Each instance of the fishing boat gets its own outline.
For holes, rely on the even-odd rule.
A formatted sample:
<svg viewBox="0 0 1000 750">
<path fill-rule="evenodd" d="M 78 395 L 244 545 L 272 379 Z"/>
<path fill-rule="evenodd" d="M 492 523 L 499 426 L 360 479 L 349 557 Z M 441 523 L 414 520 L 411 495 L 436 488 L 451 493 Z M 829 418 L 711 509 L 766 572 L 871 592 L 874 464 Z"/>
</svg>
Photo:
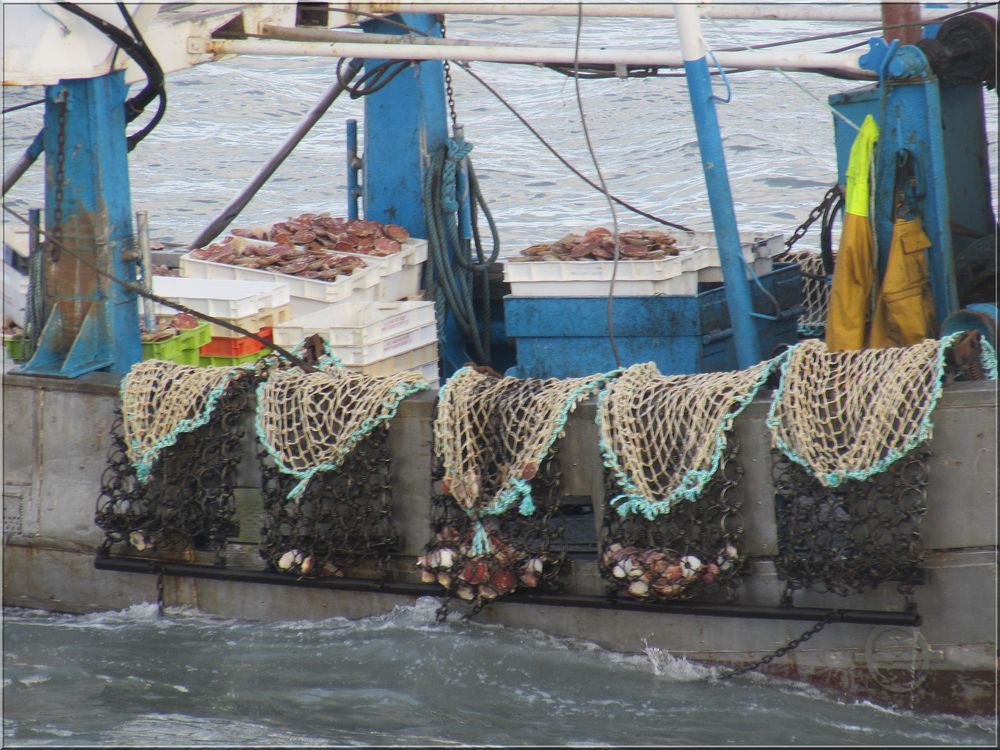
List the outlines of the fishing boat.
<svg viewBox="0 0 1000 750">
<path fill-rule="evenodd" d="M 15 366 L 4 373 L 4 605 L 83 613 L 149 602 L 259 620 L 368 617 L 425 596 L 438 597 L 440 618 L 466 618 L 588 640 L 615 651 L 661 653 L 713 666 L 722 680 L 755 671 L 815 683 L 839 696 L 928 711 L 990 716 L 996 712 L 996 226 L 990 183 L 998 155 L 985 136 L 984 98 L 996 87 L 996 8 L 903 3 L 819 4 L 502 3 L 76 4 L 5 5 L 4 84 L 44 86 L 44 128 L 4 176 L 4 193 L 45 154 L 44 212 L 5 211 L 5 305 L 18 306 Z M 713 231 L 699 231 L 644 213 L 656 228 L 630 229 L 620 217 L 635 208 L 580 174 L 607 198 L 613 221 L 499 257 L 484 247 L 495 227 L 480 191 L 461 125 L 449 110 L 451 67 L 478 61 L 536 65 L 572 76 L 640 76 L 678 68 L 687 80 Z M 329 90 L 249 184 L 188 247 L 175 252 L 151 250 L 145 213 L 132 217 L 127 154 L 157 126 L 174 71 L 240 55 L 329 57 L 336 74 Z M 858 82 L 828 99 L 837 153 L 837 182 L 796 230 L 739 231 L 715 106 L 738 70 L 807 71 Z M 288 220 L 260 227 L 241 210 L 336 98 L 346 92 L 365 101 L 362 149 L 357 122 L 347 122 L 346 205 L 341 215 L 290 212 Z M 831 53 L 707 48 L 700 28 L 703 18 L 870 22 L 878 32 L 862 46 Z M 446 37 L 446 17 L 459 14 L 560 16 L 578 27 L 575 47 L 532 46 Z M 579 43 L 579 28 L 593 17 L 659 18 L 680 48 L 590 48 Z M 795 246 L 814 224 L 824 238 L 818 251 Z M 132 133 L 127 125 L 156 102 L 156 112 Z"/>
</svg>

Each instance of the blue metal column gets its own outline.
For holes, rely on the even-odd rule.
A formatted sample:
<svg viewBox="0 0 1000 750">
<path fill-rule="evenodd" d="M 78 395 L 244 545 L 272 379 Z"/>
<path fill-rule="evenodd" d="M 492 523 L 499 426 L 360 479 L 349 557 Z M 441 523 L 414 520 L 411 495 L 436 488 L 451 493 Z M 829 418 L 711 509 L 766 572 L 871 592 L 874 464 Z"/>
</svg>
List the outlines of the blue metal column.
<svg viewBox="0 0 1000 750">
<path fill-rule="evenodd" d="M 380 91 L 365 97 L 365 131 L 363 179 L 364 214 L 366 219 L 403 225 L 414 237 L 426 238 L 428 234 L 424 210 L 424 181 L 432 155 L 444 148 L 448 137 L 448 127 L 443 62 L 425 61 L 406 68 Z M 441 377 L 447 377 L 471 358 L 465 350 L 462 336 L 452 316 L 446 314 L 440 343 Z M 441 37 L 441 25 L 432 14 L 399 14 L 393 18 L 432 36 Z M 407 30 L 383 21 L 372 21 L 362 24 L 366 32 L 387 34 L 405 34 Z M 366 72 L 386 61 L 372 58 L 365 63 Z"/>
<path fill-rule="evenodd" d="M 700 33 L 699 11 L 695 5 L 675 4 L 675 16 L 681 43 L 684 65 L 696 128 L 724 281 L 726 301 L 729 308 L 738 367 L 745 368 L 756 364 L 762 360 L 756 328 L 752 319 L 752 303 L 733 205 L 705 49 Z"/>
<path fill-rule="evenodd" d="M 136 294 L 98 275 L 93 268 L 49 241 L 57 237 L 62 246 L 105 272 L 133 283 L 136 277 L 128 171 L 124 107 L 127 91 L 122 71 L 95 78 L 66 80 L 47 88 L 44 138 L 46 159 L 46 204 L 45 323 L 37 351 L 21 372 L 74 377 L 100 369 L 123 374 L 142 358 Z"/>
<path fill-rule="evenodd" d="M 447 138 L 447 114 L 444 83 L 443 64 L 439 61 L 425 61 L 406 68 L 382 89 L 365 98 L 365 123 L 363 201 L 365 219 L 402 225 L 415 237 L 427 237 L 423 200 L 424 175 L 429 166 L 430 155 L 443 147 Z M 401 14 L 393 17 L 416 29 L 436 37 L 441 37 L 441 26 L 431 14 Z M 363 23 L 366 32 L 387 34 L 405 34 L 406 30 L 382 20 Z M 386 60 L 370 59 L 365 62 L 366 73 Z"/>
</svg>

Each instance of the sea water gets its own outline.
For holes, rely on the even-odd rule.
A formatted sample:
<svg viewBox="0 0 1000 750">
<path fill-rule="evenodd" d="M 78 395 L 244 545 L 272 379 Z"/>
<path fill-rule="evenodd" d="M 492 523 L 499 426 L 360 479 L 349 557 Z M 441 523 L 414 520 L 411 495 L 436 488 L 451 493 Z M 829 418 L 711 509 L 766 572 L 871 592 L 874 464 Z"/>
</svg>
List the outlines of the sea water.
<svg viewBox="0 0 1000 750">
<path fill-rule="evenodd" d="M 652 649 L 642 654 L 616 654 L 584 641 L 554 638 L 538 632 L 472 623 L 435 623 L 436 599 L 426 598 L 382 616 L 356 621 L 337 618 L 314 622 L 251 622 L 220 619 L 189 609 L 169 609 L 160 617 L 154 603 L 90 615 L 62 615 L 7 608 L 4 612 L 4 746 L 33 745 L 77 746 L 264 745 L 295 746 L 360 745 L 637 746 L 916 746 L 995 745 L 996 722 L 885 709 L 867 702 L 841 702 L 805 685 L 750 674 L 731 681 L 720 680 L 717 672 Z"/>
<path fill-rule="evenodd" d="M 472 624 L 434 624 L 432 600 L 363 621 L 255 623 L 222 620 L 192 610 L 170 610 L 160 619 L 154 605 L 81 616 L 4 610 L 4 745 L 170 745 L 581 744 L 604 745 L 994 745 L 996 721 L 924 715 L 834 699 L 812 688 L 750 674 L 731 681 L 658 650 L 632 655 L 613 654 L 585 642 L 556 639 L 534 632 Z M 153 240 L 186 245 L 237 194 L 332 82 L 333 60 L 245 57 L 170 75 L 168 110 L 158 128 L 129 155 L 133 207 L 148 212 Z M 733 101 L 718 107 L 739 228 L 790 234 L 836 180 L 836 159 L 827 96 L 862 84 L 816 75 L 758 71 L 729 75 Z M 597 159 L 611 192 L 653 214 L 698 229 L 712 228 L 688 97 L 683 78 L 581 81 L 582 100 Z M 464 124 L 483 192 L 499 225 L 503 255 L 595 225 L 612 226 L 607 200 L 566 170 L 501 104 L 453 65 L 457 117 Z M 363 102 L 343 96 L 244 210 L 235 225 L 266 224 L 307 210 L 345 214 L 345 118 L 363 119 Z M 476 64 L 472 67 L 513 104 L 565 158 L 596 182 L 597 174 L 584 139 L 573 79 L 537 67 Z M 452 19 L 449 36 L 562 46 L 574 43 L 576 21 L 518 18 Z M 705 38 L 716 49 L 854 28 L 863 24 L 705 22 Z M 672 21 L 586 19 L 583 46 L 677 46 Z M 41 125 L 40 106 L 4 116 L 4 167 L 13 163 Z M 42 168 L 38 163 L 6 197 L 16 211 L 42 205 Z M 991 175 L 996 171 L 996 96 L 986 93 Z M 39 88 L 4 88 L 4 107 L 40 97 Z M 653 227 L 648 221 L 617 207 L 621 228 Z M 811 42 L 804 49 L 824 51 L 863 37 Z M 817 246 L 816 228 L 801 243 Z"/>
</svg>

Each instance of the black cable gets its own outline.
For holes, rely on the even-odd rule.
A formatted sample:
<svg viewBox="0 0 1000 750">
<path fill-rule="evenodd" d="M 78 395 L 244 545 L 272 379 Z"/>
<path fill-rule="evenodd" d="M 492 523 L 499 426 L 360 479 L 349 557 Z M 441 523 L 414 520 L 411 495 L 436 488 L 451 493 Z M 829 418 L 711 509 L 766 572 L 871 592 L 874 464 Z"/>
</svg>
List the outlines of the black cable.
<svg viewBox="0 0 1000 750">
<path fill-rule="evenodd" d="M 33 106 L 44 103 L 45 99 L 44 98 L 36 100 L 2 109 L 2 114 L 5 114 Z"/>
<path fill-rule="evenodd" d="M 146 43 L 133 19 L 122 2 L 116 2 L 120 11 L 139 46 L 143 49 L 154 72 L 155 81 L 148 78 L 146 87 L 135 97 L 129 100 L 128 105 L 135 113 L 134 117 L 138 117 L 154 96 L 158 98 L 158 107 L 150 121 L 141 129 L 127 138 L 129 152 L 156 127 L 164 115 L 167 102 L 165 83 L 165 77 L 161 67 Z"/>
<path fill-rule="evenodd" d="M 129 152 L 152 130 L 162 117 L 166 101 L 163 70 L 140 35 L 137 40 L 114 25 L 71 2 L 57 2 L 59 6 L 88 22 L 133 58 L 146 76 L 146 86 L 137 95 L 126 102 L 126 122 L 131 122 L 141 114 L 146 106 L 158 96 L 160 97 L 160 107 L 151 122 L 137 133 L 127 138 Z M 120 9 L 134 33 L 138 31 L 123 5 L 118 3 Z"/>
</svg>

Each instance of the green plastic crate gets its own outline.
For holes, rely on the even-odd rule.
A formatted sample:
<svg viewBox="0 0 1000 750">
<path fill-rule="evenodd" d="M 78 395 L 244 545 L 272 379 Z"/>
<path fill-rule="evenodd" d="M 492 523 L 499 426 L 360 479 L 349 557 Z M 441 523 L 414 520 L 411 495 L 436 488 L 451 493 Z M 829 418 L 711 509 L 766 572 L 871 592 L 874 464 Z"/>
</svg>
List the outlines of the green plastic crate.
<svg viewBox="0 0 1000 750">
<path fill-rule="evenodd" d="M 213 366 L 218 367 L 235 366 L 253 362 L 271 353 L 271 349 L 265 348 L 257 352 L 252 353 L 237 357 L 215 356 L 211 356 L 199 355 L 199 362 L 200 366 Z"/>
<path fill-rule="evenodd" d="M 10 358 L 16 362 L 22 362 L 22 355 L 23 339 L 20 337 L 11 337 L 5 339 L 5 344 L 7 348 Z"/>
<path fill-rule="evenodd" d="M 199 365 L 199 348 L 211 340 L 211 330 L 208 323 L 204 323 L 193 329 L 183 330 L 173 337 L 163 341 L 142 343 L 143 359 L 157 359 L 175 362 L 180 364 Z"/>
</svg>

